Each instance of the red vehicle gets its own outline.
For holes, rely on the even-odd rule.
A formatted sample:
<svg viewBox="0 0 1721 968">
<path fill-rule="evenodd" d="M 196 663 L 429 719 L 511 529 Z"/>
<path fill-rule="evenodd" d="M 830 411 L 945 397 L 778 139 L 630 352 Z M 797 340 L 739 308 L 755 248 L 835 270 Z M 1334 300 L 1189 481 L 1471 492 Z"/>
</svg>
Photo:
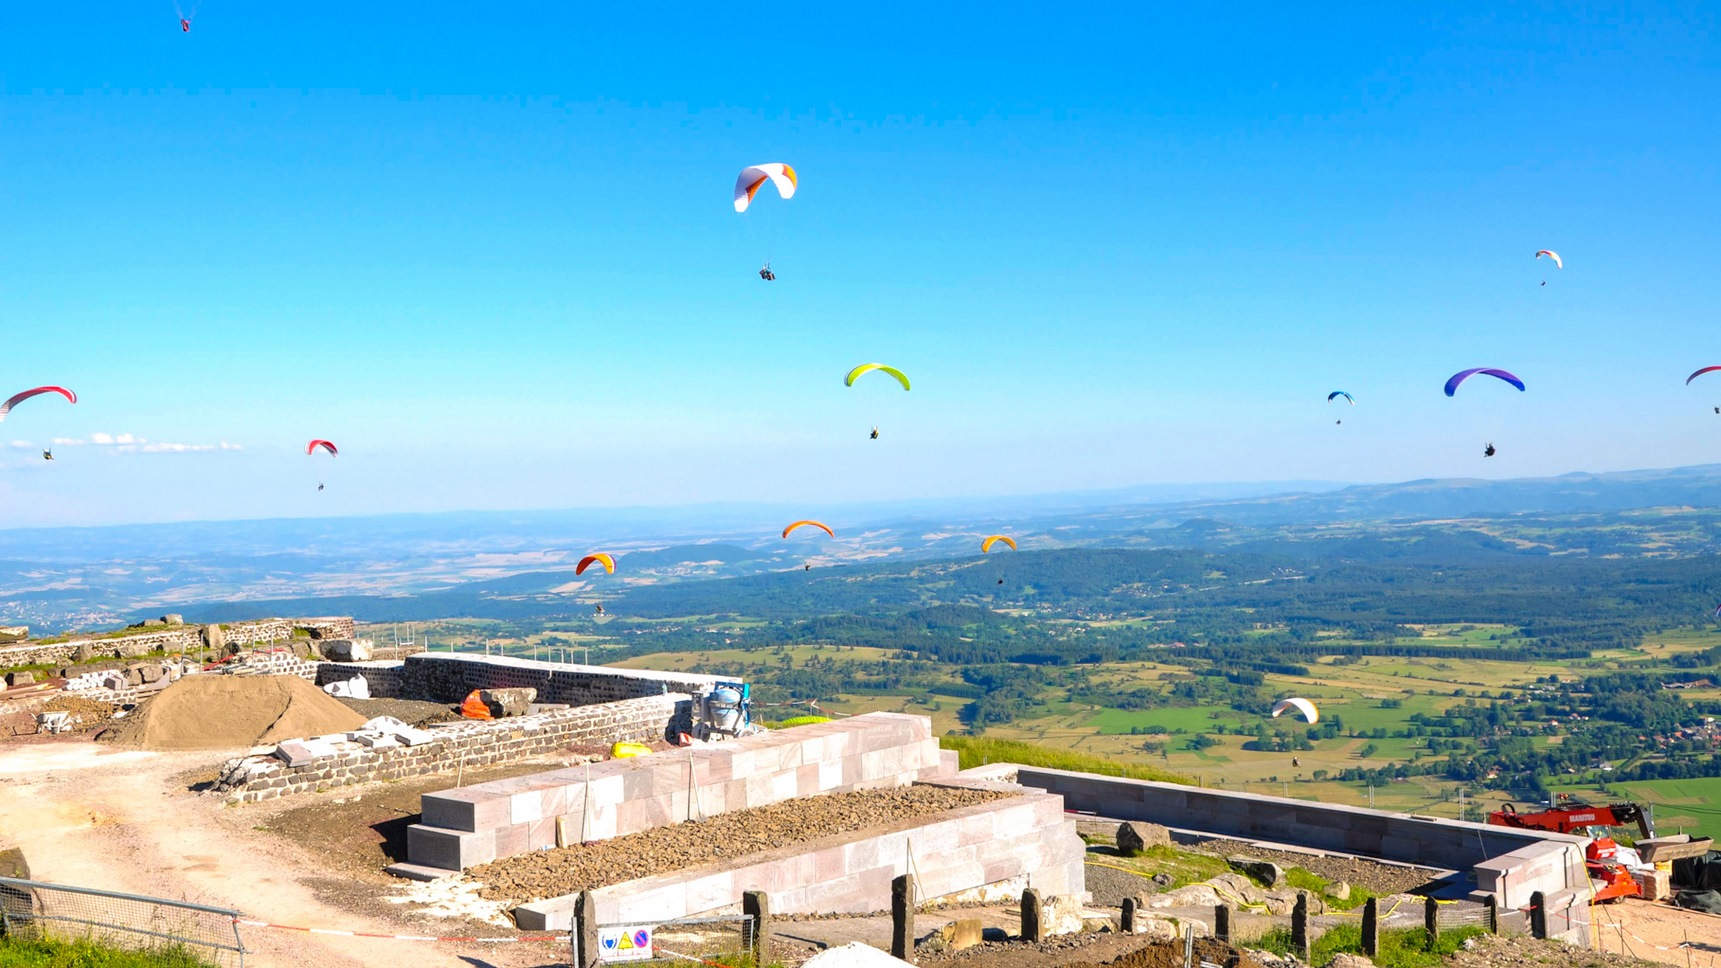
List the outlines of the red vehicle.
<svg viewBox="0 0 1721 968">
<path fill-rule="evenodd" d="M 1596 902 L 1631 896 L 1642 896 L 1642 890 L 1628 868 L 1617 861 L 1620 845 L 1608 835 L 1608 827 L 1636 826 L 1645 839 L 1654 837 L 1650 816 L 1636 804 L 1626 803 L 1597 806 L 1567 801 L 1562 797 L 1560 806 L 1533 813 L 1521 813 L 1510 803 L 1503 805 L 1504 809 L 1491 813 L 1487 819 L 1490 824 L 1518 828 L 1588 836 L 1592 838 L 1586 849 L 1586 866 L 1592 880 L 1599 881 L 1595 896 Z"/>
</svg>

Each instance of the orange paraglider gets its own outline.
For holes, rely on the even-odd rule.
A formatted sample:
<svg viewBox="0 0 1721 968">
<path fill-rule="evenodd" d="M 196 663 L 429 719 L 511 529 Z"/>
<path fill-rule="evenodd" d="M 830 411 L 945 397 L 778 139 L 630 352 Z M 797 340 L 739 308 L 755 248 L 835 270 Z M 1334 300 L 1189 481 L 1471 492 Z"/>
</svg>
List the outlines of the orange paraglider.
<svg viewBox="0 0 1721 968">
<path fill-rule="evenodd" d="M 615 563 L 613 557 L 607 553 L 599 552 L 590 554 L 581 559 L 576 566 L 576 576 L 581 576 L 593 564 L 600 564 L 608 574 L 613 574 L 615 570 Z"/>
<path fill-rule="evenodd" d="M 782 532 L 782 537 L 786 539 L 790 533 L 801 527 L 808 526 L 815 527 L 823 531 L 834 539 L 834 531 L 827 525 L 821 522 L 808 519 L 810 520 L 800 520 L 792 523 L 785 527 Z"/>
</svg>

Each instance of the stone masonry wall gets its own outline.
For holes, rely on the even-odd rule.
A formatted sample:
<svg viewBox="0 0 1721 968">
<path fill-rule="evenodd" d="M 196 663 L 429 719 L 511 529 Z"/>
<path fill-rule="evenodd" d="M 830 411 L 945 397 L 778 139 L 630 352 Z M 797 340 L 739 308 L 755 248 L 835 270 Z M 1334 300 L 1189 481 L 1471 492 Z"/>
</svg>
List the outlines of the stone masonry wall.
<svg viewBox="0 0 1721 968">
<path fill-rule="evenodd" d="M 81 648 L 87 647 L 92 655 L 121 658 L 143 655 L 158 651 L 172 652 L 197 650 L 203 647 L 203 625 L 184 625 L 139 632 L 119 637 L 85 637 L 52 644 L 29 643 L 0 649 L 0 668 L 37 664 L 58 664 L 72 661 Z M 227 643 L 243 646 L 289 639 L 297 628 L 307 630 L 320 638 L 352 638 L 354 621 L 350 618 L 314 618 L 297 620 L 273 619 L 222 625 L 224 639 Z"/>
<path fill-rule="evenodd" d="M 673 693 L 486 722 L 475 721 L 433 729 L 434 739 L 421 745 L 371 749 L 349 745 L 332 756 L 325 756 L 294 768 L 270 754 L 228 760 L 214 789 L 228 794 L 228 803 L 254 802 L 301 792 L 455 770 L 463 760 L 469 768 L 503 763 L 575 745 L 659 740 L 691 728 L 692 696 Z"/>
</svg>

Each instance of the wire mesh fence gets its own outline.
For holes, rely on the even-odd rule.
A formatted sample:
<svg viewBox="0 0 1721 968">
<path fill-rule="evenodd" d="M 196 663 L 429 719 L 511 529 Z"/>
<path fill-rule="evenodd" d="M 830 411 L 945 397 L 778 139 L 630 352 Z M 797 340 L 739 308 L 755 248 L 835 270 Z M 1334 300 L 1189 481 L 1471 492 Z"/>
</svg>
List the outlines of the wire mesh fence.
<svg viewBox="0 0 1721 968">
<path fill-rule="evenodd" d="M 104 946 L 131 950 L 182 951 L 201 961 L 219 966 L 243 966 L 245 952 L 238 932 L 237 911 L 145 896 L 0 877 L 0 933 L 13 938 L 72 942 L 87 941 Z"/>
<path fill-rule="evenodd" d="M 668 921 L 655 924 L 630 923 L 600 924 L 597 930 L 598 942 L 597 963 L 602 965 L 716 961 L 750 952 L 754 947 L 755 921 L 749 914 Z M 573 964 L 580 964 L 576 949 Z M 579 944 L 576 930 L 573 943 Z"/>
</svg>

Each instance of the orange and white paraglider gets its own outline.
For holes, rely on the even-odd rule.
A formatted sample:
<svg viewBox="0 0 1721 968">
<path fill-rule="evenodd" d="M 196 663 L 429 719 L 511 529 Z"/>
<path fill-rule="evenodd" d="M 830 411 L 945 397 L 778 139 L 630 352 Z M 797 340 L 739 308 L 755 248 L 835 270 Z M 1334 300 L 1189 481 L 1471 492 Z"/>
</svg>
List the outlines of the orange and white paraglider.
<svg viewBox="0 0 1721 968">
<path fill-rule="evenodd" d="M 775 186 L 781 199 L 787 200 L 793 197 L 798 186 L 798 176 L 792 167 L 783 163 L 767 163 L 746 167 L 738 176 L 734 187 L 733 202 L 736 213 L 746 213 L 761 188 L 768 182 Z M 760 278 L 766 281 L 774 281 L 776 276 L 770 265 L 770 254 L 768 246 L 763 265 L 758 271 Z"/>
<path fill-rule="evenodd" d="M 1308 723 L 1313 724 L 1319 721 L 1319 712 L 1313 703 L 1303 698 L 1294 697 L 1283 699 L 1277 702 L 1272 709 L 1272 717 L 1277 718 L 1287 711 L 1295 710 L 1301 713 Z"/>
<path fill-rule="evenodd" d="M 1549 258 L 1553 263 L 1557 269 L 1563 269 L 1563 262 L 1560 256 L 1556 252 L 1546 249 L 1540 249 L 1535 254 L 1535 258 L 1539 260 L 1544 257 Z M 1545 280 L 1540 285 L 1546 286 Z"/>
</svg>

